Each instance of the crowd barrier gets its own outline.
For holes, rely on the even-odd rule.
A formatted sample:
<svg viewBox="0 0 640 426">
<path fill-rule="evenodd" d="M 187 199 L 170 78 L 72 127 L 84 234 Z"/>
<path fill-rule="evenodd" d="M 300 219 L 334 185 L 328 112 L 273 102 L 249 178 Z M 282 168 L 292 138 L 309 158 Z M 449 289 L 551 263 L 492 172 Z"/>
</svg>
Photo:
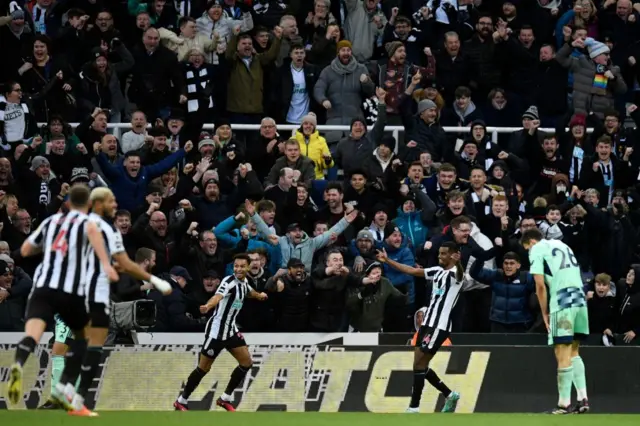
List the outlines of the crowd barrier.
<svg viewBox="0 0 640 426">
<path fill-rule="evenodd" d="M 522 129 L 522 127 L 487 127 L 487 132 L 491 134 L 493 143 L 498 143 L 498 134 L 511 133 Z M 110 133 L 120 139 L 121 135 L 132 128 L 131 123 L 110 123 L 107 127 Z M 351 126 L 343 125 L 320 125 L 316 127 L 321 133 L 329 131 L 349 131 Z M 400 133 L 404 133 L 404 126 L 385 126 L 385 132 L 391 132 L 396 141 L 399 141 Z M 236 131 L 241 130 L 259 130 L 261 125 L 253 124 L 231 124 L 232 129 Z M 442 127 L 446 133 L 468 133 L 471 129 L 468 127 Z M 299 125 L 279 124 L 277 126 L 279 132 L 285 131 L 289 131 L 293 132 L 299 128 Z M 214 130 L 214 124 L 205 124 L 202 129 L 209 130 Z M 555 132 L 554 128 L 540 128 L 539 131 L 550 132 Z M 75 129 L 80 123 L 70 123 L 71 127 Z M 587 132 L 592 134 L 593 128 L 588 128 Z M 39 123 L 38 126 L 46 125 L 46 123 Z M 371 130 L 372 126 L 368 128 Z"/>
<path fill-rule="evenodd" d="M 292 411 L 397 413 L 404 411 L 408 405 L 411 393 L 413 352 L 409 346 L 357 345 L 358 341 L 375 340 L 374 334 L 361 338 L 336 335 L 281 335 L 246 335 L 254 361 L 254 367 L 234 396 L 240 411 Z M 456 412 L 539 412 L 552 407 L 557 400 L 555 359 L 552 350 L 545 346 L 473 346 L 457 345 L 454 338 L 454 346 L 441 349 L 430 364 L 446 384 L 463 395 Z M 196 365 L 202 335 L 185 335 L 181 342 L 170 344 L 143 344 L 133 347 L 120 346 L 106 349 L 99 374 L 92 387 L 88 404 L 98 410 L 126 410 L 155 411 L 172 410 L 172 404 L 189 374 Z M 637 347 L 584 347 L 581 352 L 587 369 L 588 390 L 593 413 L 639 413 L 640 376 Z M 49 355 L 47 346 L 40 345 L 25 367 L 24 384 L 27 391 L 24 401 L 18 408 L 35 408 L 49 397 Z M 196 410 L 215 410 L 215 400 L 223 390 L 236 363 L 228 353 L 223 352 L 212 369 L 191 397 L 190 408 Z M 7 370 L 12 363 L 15 345 L 6 343 L 8 336 L 2 336 L 0 347 L 0 398 L 4 398 Z M 432 387 L 426 385 L 421 404 L 422 412 L 438 412 L 445 401 Z M 5 399 L 0 399 L 0 408 L 7 408 Z M 340 340 L 345 344 L 324 343 Z"/>
</svg>

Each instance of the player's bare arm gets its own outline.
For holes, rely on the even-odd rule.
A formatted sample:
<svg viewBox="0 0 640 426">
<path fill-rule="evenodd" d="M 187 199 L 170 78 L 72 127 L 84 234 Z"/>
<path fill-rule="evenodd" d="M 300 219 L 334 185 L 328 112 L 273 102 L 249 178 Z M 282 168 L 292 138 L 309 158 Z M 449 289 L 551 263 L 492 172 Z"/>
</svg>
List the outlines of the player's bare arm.
<svg viewBox="0 0 640 426">
<path fill-rule="evenodd" d="M 20 251 L 21 256 L 24 258 L 36 255 L 41 253 L 43 249 L 39 246 L 33 245 L 29 240 L 25 240 L 22 245 Z"/>
<path fill-rule="evenodd" d="M 139 265 L 135 263 L 131 260 L 126 252 L 122 252 L 113 255 L 113 259 L 117 262 L 118 268 L 123 272 L 127 273 L 137 279 L 147 281 L 151 283 L 157 289 L 165 295 L 171 294 L 171 286 L 163 280 L 150 274 L 142 269 Z"/>
<path fill-rule="evenodd" d="M 87 222 L 86 229 L 87 237 L 102 265 L 102 266 L 110 281 L 114 282 L 119 280 L 119 276 L 111 264 L 111 260 L 107 252 L 105 241 L 101 233 L 93 222 Z"/>
<path fill-rule="evenodd" d="M 268 299 L 268 295 L 266 293 L 262 292 L 257 292 L 257 291 L 253 289 L 252 288 L 248 294 L 248 297 L 251 298 L 256 299 L 260 301 L 264 301 Z"/>
<path fill-rule="evenodd" d="M 547 291 L 544 279 L 544 275 L 538 274 L 532 274 L 535 282 L 537 299 L 539 303 L 545 325 L 548 331 L 550 327 L 549 324 L 549 314 L 547 296 Z"/>
<path fill-rule="evenodd" d="M 219 303 L 224 297 L 222 294 L 215 294 L 214 296 L 210 298 L 208 302 L 204 305 L 200 306 L 200 311 L 203 315 L 207 313 L 218 305 Z"/>
<path fill-rule="evenodd" d="M 385 248 L 377 251 L 376 257 L 379 262 L 388 264 L 392 268 L 409 275 L 416 277 L 422 277 L 423 279 L 425 273 L 423 269 L 416 268 L 409 266 L 401 264 L 388 258 Z"/>
</svg>

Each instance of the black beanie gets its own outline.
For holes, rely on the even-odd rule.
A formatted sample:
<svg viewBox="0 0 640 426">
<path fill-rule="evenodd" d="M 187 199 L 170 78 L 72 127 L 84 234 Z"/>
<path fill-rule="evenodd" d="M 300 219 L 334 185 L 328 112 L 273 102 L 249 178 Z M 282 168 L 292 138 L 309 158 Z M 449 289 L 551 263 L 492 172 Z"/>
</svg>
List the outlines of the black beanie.
<svg viewBox="0 0 640 426">
<path fill-rule="evenodd" d="M 355 122 L 360 122 L 364 124 L 366 130 L 367 123 L 364 117 L 354 117 L 351 121 L 350 126 L 350 128 L 351 130 Z"/>
<path fill-rule="evenodd" d="M 396 147 L 396 142 L 395 138 L 391 135 L 384 135 L 381 139 L 378 144 L 378 146 L 383 145 L 387 146 L 391 151 L 394 151 Z"/>
</svg>

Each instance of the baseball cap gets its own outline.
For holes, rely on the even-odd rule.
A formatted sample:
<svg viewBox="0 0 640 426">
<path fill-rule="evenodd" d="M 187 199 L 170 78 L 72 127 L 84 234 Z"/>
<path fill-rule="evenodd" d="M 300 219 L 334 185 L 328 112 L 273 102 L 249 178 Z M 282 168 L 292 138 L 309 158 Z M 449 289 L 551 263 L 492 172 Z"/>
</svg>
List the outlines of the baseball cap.
<svg viewBox="0 0 640 426">
<path fill-rule="evenodd" d="M 9 266 L 6 261 L 2 260 L 0 260 L 0 275 L 5 275 L 12 272 Z"/>
<path fill-rule="evenodd" d="M 203 274 L 203 278 L 211 278 L 215 279 L 219 278 L 219 276 L 217 272 L 213 270 L 208 270 Z"/>
<path fill-rule="evenodd" d="M 294 229 L 299 229 L 302 227 L 297 223 L 292 223 L 288 225 L 287 230 L 286 232 L 290 232 L 296 230 Z"/>
<path fill-rule="evenodd" d="M 192 278 L 186 268 L 179 266 L 175 266 L 170 270 L 170 274 L 176 276 L 184 278 L 186 280 L 192 280 Z"/>
<path fill-rule="evenodd" d="M 300 267 L 304 267 L 304 264 L 300 259 L 296 258 L 292 258 L 288 261 L 287 266 L 287 268 L 293 268 Z"/>
</svg>

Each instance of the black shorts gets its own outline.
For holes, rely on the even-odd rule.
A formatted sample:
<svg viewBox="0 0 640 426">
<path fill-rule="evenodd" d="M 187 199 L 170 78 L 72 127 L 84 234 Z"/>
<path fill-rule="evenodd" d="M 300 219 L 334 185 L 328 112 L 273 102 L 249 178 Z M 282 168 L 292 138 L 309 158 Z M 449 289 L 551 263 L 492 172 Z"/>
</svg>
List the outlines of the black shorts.
<svg viewBox="0 0 640 426">
<path fill-rule="evenodd" d="M 247 345 L 242 334 L 241 333 L 237 333 L 227 339 L 223 340 L 213 339 L 207 338 L 204 343 L 202 347 L 201 354 L 206 357 L 212 359 L 216 359 L 217 357 L 223 349 L 227 350 L 245 346 Z"/>
<path fill-rule="evenodd" d="M 427 326 L 420 326 L 419 333 L 416 342 L 416 346 L 424 353 L 435 355 L 439 349 L 449 336 L 449 332 L 444 330 Z"/>
<path fill-rule="evenodd" d="M 110 323 L 110 318 L 109 314 L 110 310 L 110 306 L 103 303 L 95 302 L 88 302 L 88 309 L 89 317 L 91 322 L 91 326 L 97 328 L 108 328 Z"/>
<path fill-rule="evenodd" d="M 28 300 L 26 312 L 26 320 L 33 319 L 40 319 L 44 321 L 48 324 L 53 324 L 55 314 L 58 314 L 67 326 L 73 331 L 84 329 L 89 321 L 89 316 L 87 312 L 85 301 L 83 297 L 66 293 L 61 290 L 46 288 L 35 288 L 31 294 Z"/>
</svg>

